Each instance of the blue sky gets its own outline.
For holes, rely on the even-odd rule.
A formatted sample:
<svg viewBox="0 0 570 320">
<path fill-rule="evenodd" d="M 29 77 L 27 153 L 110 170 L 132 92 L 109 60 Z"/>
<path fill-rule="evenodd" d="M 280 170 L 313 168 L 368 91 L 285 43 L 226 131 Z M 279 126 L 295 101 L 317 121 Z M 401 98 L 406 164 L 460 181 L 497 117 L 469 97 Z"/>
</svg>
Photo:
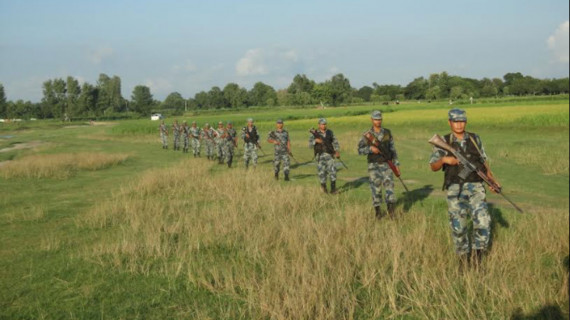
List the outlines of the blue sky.
<svg viewBox="0 0 570 320">
<path fill-rule="evenodd" d="M 349 78 L 353 87 L 373 84 L 406 84 L 416 77 L 443 71 L 472 78 L 501 77 L 508 72 L 519 72 L 541 78 L 568 77 L 568 0 L 518 1 L 511 0 L 489 1 L 434 0 L 430 1 L 315 0 L 263 1 L 214 0 L 208 1 L 43 1 L 36 0 L 16 1 L 0 0 L 0 79 L 10 100 L 21 99 L 39 101 L 42 95 L 41 85 L 44 80 L 70 75 L 94 85 L 100 73 L 121 76 L 123 96 L 129 98 L 134 86 L 140 84 L 148 85 L 156 98 L 162 99 L 171 92 L 178 91 L 186 98 L 215 85 L 222 87 L 229 82 L 235 82 L 249 89 L 259 80 L 278 88 L 287 88 L 295 74 L 302 73 L 317 81 L 322 81 L 340 72 Z"/>
</svg>

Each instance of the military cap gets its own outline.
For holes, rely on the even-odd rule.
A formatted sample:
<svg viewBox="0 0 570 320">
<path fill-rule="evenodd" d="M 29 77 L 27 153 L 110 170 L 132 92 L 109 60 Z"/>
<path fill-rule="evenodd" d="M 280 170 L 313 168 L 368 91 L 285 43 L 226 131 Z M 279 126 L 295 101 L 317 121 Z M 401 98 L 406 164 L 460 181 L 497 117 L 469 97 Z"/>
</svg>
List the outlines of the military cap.
<svg viewBox="0 0 570 320">
<path fill-rule="evenodd" d="M 219 126 L 220 124 L 223 125 L 223 123 L 224 122 L 220 121 L 218 123 Z"/>
<path fill-rule="evenodd" d="M 196 121 L 192 121 L 192 124 L 196 124 Z"/>
<path fill-rule="evenodd" d="M 375 120 L 382 120 L 382 115 L 381 111 L 377 110 L 372 112 L 371 118 Z"/>
<path fill-rule="evenodd" d="M 318 122 L 320 124 L 327 124 L 327 120 L 324 118 L 320 118 Z"/>
<path fill-rule="evenodd" d="M 233 122 L 232 121 L 228 121 L 227 124 L 229 125 L 233 125 Z"/>
<path fill-rule="evenodd" d="M 450 121 L 456 122 L 460 122 L 467 121 L 467 118 L 466 113 L 464 110 L 456 108 L 452 109 L 448 112 L 448 117 Z"/>
<path fill-rule="evenodd" d="M 210 126 L 209 123 L 204 123 L 206 124 L 204 125 L 209 127 Z"/>
<path fill-rule="evenodd" d="M 248 117 L 247 122 L 253 122 L 253 118 L 249 118 Z"/>
<path fill-rule="evenodd" d="M 281 119 L 279 119 L 275 122 L 278 124 L 283 124 L 283 120 Z"/>
</svg>

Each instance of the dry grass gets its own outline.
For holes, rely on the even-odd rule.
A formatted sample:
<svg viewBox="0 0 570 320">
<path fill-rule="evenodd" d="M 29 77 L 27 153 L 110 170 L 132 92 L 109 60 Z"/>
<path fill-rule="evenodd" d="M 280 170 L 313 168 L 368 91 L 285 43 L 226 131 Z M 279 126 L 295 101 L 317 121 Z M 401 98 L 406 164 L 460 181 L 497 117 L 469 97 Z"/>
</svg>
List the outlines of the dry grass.
<svg viewBox="0 0 570 320">
<path fill-rule="evenodd" d="M 112 228 L 109 237 L 82 251 L 86 259 L 95 260 L 117 269 L 143 274 L 161 274 L 243 302 L 244 306 L 237 314 L 249 314 L 251 318 L 294 319 L 414 318 L 429 319 L 507 319 L 519 309 L 527 313 L 546 305 L 567 305 L 567 273 L 559 263 L 568 253 L 568 217 L 566 212 L 555 211 L 519 216 L 511 212 L 503 212 L 511 227 L 496 230 L 494 247 L 484 266 L 485 272 L 458 273 L 456 258 L 452 250 L 443 201 L 432 201 L 423 206 L 415 206 L 399 221 L 374 221 L 369 204 L 354 203 L 347 194 L 331 197 L 319 193 L 317 187 L 278 184 L 262 173 L 248 174 L 241 170 L 234 170 L 222 176 L 210 175 L 208 163 L 182 163 L 177 167 L 148 172 L 138 181 L 118 192 L 112 199 L 100 204 L 75 222 L 81 227 Z"/>
<path fill-rule="evenodd" d="M 541 170 L 545 175 L 568 174 L 569 172 L 569 160 L 568 156 L 569 150 L 569 146 L 567 145 L 558 145 L 555 147 L 546 147 L 538 145 L 530 146 L 525 146 L 508 150 L 500 150 L 498 154 L 500 158 L 511 160 L 520 165 L 535 166 L 541 169 Z"/>
<path fill-rule="evenodd" d="M 78 170 L 90 170 L 92 171 L 107 168 L 124 162 L 129 156 L 124 154 L 88 153 L 65 153 L 63 154 L 40 154 L 32 155 L 8 162 L 0 168 L 0 176 L 7 179 L 16 178 L 32 178 L 39 179 L 46 178 L 65 179 L 70 177 Z"/>
</svg>

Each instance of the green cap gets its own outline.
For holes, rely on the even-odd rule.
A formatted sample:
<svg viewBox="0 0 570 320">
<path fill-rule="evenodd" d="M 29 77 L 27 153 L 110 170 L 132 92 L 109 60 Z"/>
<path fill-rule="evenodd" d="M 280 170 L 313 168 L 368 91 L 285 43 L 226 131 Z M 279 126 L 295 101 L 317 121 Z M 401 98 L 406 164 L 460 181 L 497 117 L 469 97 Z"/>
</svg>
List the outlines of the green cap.
<svg viewBox="0 0 570 320">
<path fill-rule="evenodd" d="M 457 122 L 463 122 L 467 121 L 467 118 L 466 113 L 464 110 L 456 108 L 452 109 L 448 112 L 448 117 L 450 121 Z"/>
<path fill-rule="evenodd" d="M 382 115 L 381 111 L 377 110 L 372 112 L 371 118 L 375 120 L 382 120 Z"/>
</svg>

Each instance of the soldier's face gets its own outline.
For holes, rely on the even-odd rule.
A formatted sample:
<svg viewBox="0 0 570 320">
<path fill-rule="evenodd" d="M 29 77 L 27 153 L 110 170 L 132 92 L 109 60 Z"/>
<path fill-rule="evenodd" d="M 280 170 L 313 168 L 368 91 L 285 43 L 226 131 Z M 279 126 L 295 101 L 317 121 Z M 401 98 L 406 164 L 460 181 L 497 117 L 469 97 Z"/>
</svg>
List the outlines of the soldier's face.
<svg viewBox="0 0 570 320">
<path fill-rule="evenodd" d="M 322 131 L 326 130 L 327 126 L 327 124 L 319 124 L 319 129 Z"/>
<path fill-rule="evenodd" d="M 466 125 L 466 122 L 462 121 L 453 121 L 449 120 L 449 124 L 452 131 L 457 134 L 461 134 L 464 133 Z"/>
<path fill-rule="evenodd" d="M 248 120 L 247 125 L 248 127 L 252 127 L 253 126 L 253 122 L 249 121 Z"/>
<path fill-rule="evenodd" d="M 233 128 L 233 125 L 231 124 L 227 124 L 227 128 L 229 129 Z"/>
<path fill-rule="evenodd" d="M 381 127 L 382 121 L 381 119 L 372 119 L 373 126 L 376 127 Z"/>
<path fill-rule="evenodd" d="M 278 123 L 277 125 L 276 123 L 276 127 L 278 130 L 282 130 L 284 125 L 283 123 Z"/>
</svg>

